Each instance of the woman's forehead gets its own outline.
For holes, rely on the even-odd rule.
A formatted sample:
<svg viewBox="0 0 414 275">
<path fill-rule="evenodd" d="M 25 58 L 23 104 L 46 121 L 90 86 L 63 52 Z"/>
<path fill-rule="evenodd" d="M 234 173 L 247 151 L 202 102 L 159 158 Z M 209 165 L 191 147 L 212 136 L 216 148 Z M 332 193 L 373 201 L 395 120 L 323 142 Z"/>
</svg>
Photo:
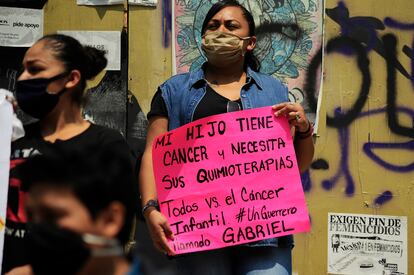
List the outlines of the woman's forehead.
<svg viewBox="0 0 414 275">
<path fill-rule="evenodd" d="M 45 47 L 46 45 L 46 41 L 42 40 L 37 42 L 33 45 L 33 46 L 29 48 L 25 55 L 24 60 L 26 62 L 32 62 L 37 60 L 50 61 L 55 61 L 56 59 L 50 47 Z"/>
<path fill-rule="evenodd" d="M 221 10 L 212 17 L 212 19 L 217 20 L 231 20 L 246 21 L 244 17 L 242 9 L 240 7 L 228 6 L 230 7 L 226 7 Z"/>
</svg>

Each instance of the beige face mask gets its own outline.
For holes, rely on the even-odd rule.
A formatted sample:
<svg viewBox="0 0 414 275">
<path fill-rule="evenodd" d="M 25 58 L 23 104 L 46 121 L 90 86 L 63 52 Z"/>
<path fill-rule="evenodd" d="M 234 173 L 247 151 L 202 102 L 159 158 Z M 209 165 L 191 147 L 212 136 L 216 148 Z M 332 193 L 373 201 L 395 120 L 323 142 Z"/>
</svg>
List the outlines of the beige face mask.
<svg viewBox="0 0 414 275">
<path fill-rule="evenodd" d="M 247 46 L 251 37 L 240 37 L 234 34 L 216 31 L 204 35 L 202 41 L 202 48 L 207 58 L 209 63 L 215 66 L 220 67 L 237 62 L 245 55 Z"/>
</svg>

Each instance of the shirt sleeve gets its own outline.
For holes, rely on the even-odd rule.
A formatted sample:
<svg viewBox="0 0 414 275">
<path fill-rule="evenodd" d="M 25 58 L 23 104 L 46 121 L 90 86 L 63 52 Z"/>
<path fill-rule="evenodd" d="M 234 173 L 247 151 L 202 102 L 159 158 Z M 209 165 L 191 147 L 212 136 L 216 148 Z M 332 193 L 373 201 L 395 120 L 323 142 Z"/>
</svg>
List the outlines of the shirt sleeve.
<svg viewBox="0 0 414 275">
<path fill-rule="evenodd" d="M 168 111 L 164 100 L 162 96 L 161 91 L 162 90 L 158 89 L 153 98 L 151 103 L 151 107 L 150 111 L 147 116 L 148 121 L 151 117 L 158 116 L 167 117 L 168 119 Z"/>
</svg>

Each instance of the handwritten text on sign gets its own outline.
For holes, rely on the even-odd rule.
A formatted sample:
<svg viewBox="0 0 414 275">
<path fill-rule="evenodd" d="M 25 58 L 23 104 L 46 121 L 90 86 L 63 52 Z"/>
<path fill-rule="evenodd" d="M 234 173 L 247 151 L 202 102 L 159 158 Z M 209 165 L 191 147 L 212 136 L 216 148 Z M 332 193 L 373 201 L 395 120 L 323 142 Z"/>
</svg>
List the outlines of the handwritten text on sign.
<svg viewBox="0 0 414 275">
<path fill-rule="evenodd" d="M 256 109 L 217 115 L 198 120 L 156 138 L 153 145 L 153 163 L 159 201 L 162 213 L 166 216 L 175 235 L 175 240 L 169 243 L 177 254 L 213 249 L 306 231 L 310 229 L 309 218 L 303 193 L 290 130 L 286 118 L 275 118 L 270 107 Z"/>
</svg>

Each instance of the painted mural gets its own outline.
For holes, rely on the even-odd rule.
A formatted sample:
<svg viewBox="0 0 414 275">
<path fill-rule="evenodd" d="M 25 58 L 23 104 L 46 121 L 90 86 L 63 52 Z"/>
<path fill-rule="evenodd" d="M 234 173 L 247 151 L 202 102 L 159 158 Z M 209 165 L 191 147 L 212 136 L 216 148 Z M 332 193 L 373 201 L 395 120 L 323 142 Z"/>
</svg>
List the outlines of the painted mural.
<svg viewBox="0 0 414 275">
<path fill-rule="evenodd" d="M 290 101 L 303 102 L 305 98 L 303 91 L 304 81 L 309 61 L 321 46 L 322 38 L 322 0 L 285 0 L 271 1 L 243 0 L 239 2 L 251 12 L 255 20 L 258 42 L 255 50 L 255 54 L 261 64 L 261 72 L 272 75 L 288 85 L 290 92 Z M 196 70 L 206 61 L 201 49 L 201 29 L 203 21 L 209 9 L 218 0 L 192 0 L 188 1 L 176 0 L 174 5 L 175 23 L 175 49 L 176 61 L 175 68 L 178 73 Z"/>
</svg>

